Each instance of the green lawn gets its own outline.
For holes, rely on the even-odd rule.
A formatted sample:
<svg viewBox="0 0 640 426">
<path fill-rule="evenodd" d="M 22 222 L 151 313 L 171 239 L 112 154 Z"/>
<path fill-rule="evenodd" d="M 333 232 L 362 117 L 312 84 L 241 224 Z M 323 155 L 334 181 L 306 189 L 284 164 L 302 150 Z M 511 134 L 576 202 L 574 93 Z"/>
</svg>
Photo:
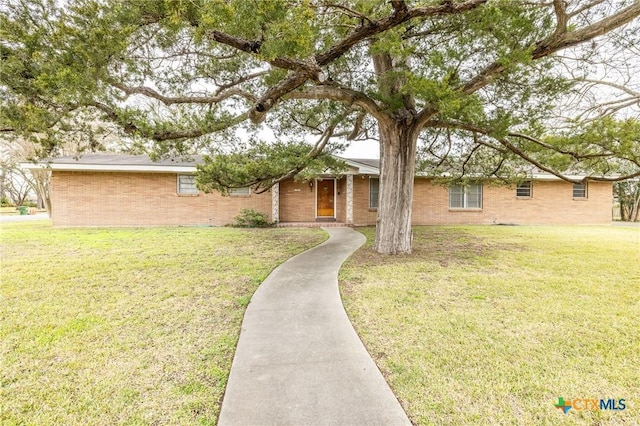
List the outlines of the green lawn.
<svg viewBox="0 0 640 426">
<path fill-rule="evenodd" d="M 19 212 L 16 207 L 0 207 L 0 215 L 17 215 L 20 213 Z"/>
<path fill-rule="evenodd" d="M 1 280 L 0 305 L 0 425 L 84 425 L 215 424 L 238 336 L 244 309 L 257 286 L 275 266 L 293 255 L 326 239 L 326 234 L 319 230 L 243 230 L 224 228 L 87 229 L 53 229 L 45 222 L 0 225 Z"/>
<path fill-rule="evenodd" d="M 341 271 L 340 282 L 346 309 L 358 332 L 414 423 L 424 425 L 512 424 L 516 425 L 639 424 L 640 414 L 640 227 L 478 227 L 419 227 L 414 230 L 414 254 L 400 257 L 376 255 L 371 249 L 373 229 L 362 230 L 368 237 L 368 245 L 354 254 Z M 559 397 L 596 399 L 625 398 L 627 408 L 623 411 L 579 411 L 572 409 L 566 415 L 554 407 Z"/>
</svg>

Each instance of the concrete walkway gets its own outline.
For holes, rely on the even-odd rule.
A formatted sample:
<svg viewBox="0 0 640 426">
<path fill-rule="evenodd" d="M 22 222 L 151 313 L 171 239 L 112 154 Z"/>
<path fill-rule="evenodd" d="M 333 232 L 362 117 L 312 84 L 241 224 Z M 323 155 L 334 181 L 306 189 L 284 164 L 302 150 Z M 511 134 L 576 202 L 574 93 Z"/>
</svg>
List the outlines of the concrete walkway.
<svg viewBox="0 0 640 426">
<path fill-rule="evenodd" d="M 337 273 L 344 260 L 365 241 L 364 236 L 349 228 L 326 228 L 331 237 L 328 241 L 289 260 L 276 268 L 255 293 L 245 315 L 239 341 L 222 406 L 218 426 L 270 425 L 410 425 L 409 420 L 355 332 L 343 308 L 337 285 Z"/>
</svg>

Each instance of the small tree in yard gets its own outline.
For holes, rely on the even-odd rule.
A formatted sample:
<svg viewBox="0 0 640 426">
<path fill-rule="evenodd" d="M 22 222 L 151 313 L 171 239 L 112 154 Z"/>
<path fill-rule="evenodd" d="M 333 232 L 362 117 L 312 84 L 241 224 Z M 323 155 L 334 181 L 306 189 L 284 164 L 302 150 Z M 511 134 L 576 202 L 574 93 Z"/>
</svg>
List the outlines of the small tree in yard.
<svg viewBox="0 0 640 426">
<path fill-rule="evenodd" d="M 200 180 L 214 189 L 251 185 L 262 191 L 286 176 L 295 176 L 308 167 L 322 169 L 331 159 L 323 153 L 361 139 L 377 139 L 380 143 L 380 193 L 375 248 L 380 253 L 410 253 L 413 180 L 417 163 L 435 173 L 445 169 L 456 176 L 510 176 L 526 163 L 571 181 L 564 171 L 578 171 L 606 181 L 640 176 L 638 136 L 629 131 L 640 100 L 639 1 L 622 0 L 568 1 L 469 0 L 309 1 L 263 0 L 202 1 L 90 0 L 63 3 L 46 0 L 8 0 L 0 8 L 1 48 L 2 131 L 24 133 L 63 128 L 80 113 L 99 112 L 136 140 L 153 141 L 157 155 L 205 150 L 234 159 L 248 151 L 250 161 L 214 162 L 202 168 Z M 265 127 L 273 130 L 282 145 L 262 144 L 256 138 Z M 301 153 L 299 141 L 316 134 L 316 143 Z M 609 132 L 603 141 L 590 138 L 605 127 Z M 248 135 L 249 144 L 238 142 L 239 129 Z M 631 172 L 614 175 L 613 163 Z"/>
</svg>

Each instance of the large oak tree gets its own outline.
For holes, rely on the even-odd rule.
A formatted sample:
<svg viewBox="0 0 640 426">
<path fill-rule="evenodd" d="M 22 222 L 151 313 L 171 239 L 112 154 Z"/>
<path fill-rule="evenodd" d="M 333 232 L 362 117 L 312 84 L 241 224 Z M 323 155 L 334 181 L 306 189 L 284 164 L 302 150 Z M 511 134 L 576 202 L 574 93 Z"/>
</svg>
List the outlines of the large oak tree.
<svg viewBox="0 0 640 426">
<path fill-rule="evenodd" d="M 598 179 L 613 180 L 640 175 L 640 152 L 636 120 L 640 97 L 638 77 L 640 1 L 610 0 L 430 0 L 418 1 L 156 0 L 79 0 L 63 2 L 52 0 L 9 0 L 0 8 L 2 102 L 0 132 L 35 135 L 50 149 L 73 128 L 67 123 L 82 114 L 99 113 L 136 141 L 152 140 L 160 153 L 206 149 L 218 153 L 248 149 L 261 162 L 267 153 L 274 161 L 264 167 L 243 167 L 202 169 L 223 187 L 250 183 L 264 189 L 285 176 L 295 175 L 321 157 L 325 149 L 361 139 L 380 140 L 380 195 L 375 247 L 380 253 L 406 253 L 411 251 L 411 218 L 413 183 L 416 167 L 453 176 L 507 176 L 517 174 L 526 163 L 569 180 L 564 171 L 579 171 Z M 255 140 L 264 126 L 272 130 L 280 143 L 273 147 Z M 302 153 L 300 141 L 317 134 L 317 142 Z M 609 174 L 617 170 L 631 170 L 624 176 Z"/>
</svg>

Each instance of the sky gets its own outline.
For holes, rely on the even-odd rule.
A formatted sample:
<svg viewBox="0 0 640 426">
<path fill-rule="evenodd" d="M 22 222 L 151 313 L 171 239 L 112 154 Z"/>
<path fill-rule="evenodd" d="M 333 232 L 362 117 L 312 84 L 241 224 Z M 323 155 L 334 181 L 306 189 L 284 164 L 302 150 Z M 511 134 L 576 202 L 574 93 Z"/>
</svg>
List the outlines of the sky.
<svg viewBox="0 0 640 426">
<path fill-rule="evenodd" d="M 365 141 L 353 141 L 347 150 L 339 155 L 346 158 L 373 159 L 379 159 L 379 142 L 371 140 L 367 140 Z"/>
</svg>

